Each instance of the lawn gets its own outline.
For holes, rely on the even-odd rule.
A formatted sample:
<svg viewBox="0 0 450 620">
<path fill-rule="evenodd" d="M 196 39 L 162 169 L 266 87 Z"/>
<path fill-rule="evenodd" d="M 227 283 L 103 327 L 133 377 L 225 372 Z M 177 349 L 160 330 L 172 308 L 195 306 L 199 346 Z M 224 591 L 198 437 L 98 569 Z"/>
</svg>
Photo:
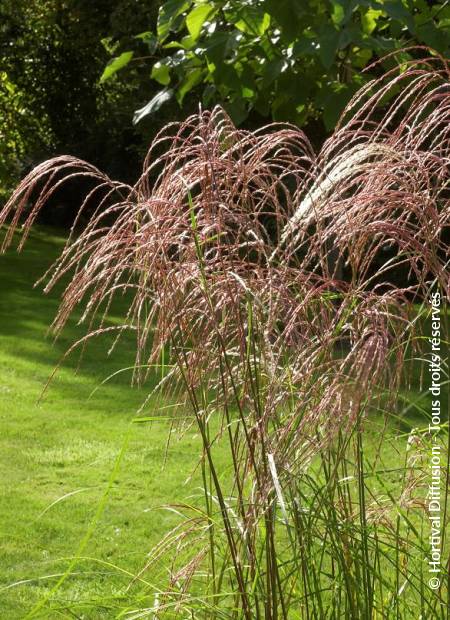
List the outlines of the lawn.
<svg viewBox="0 0 450 620">
<path fill-rule="evenodd" d="M 53 598 L 52 612 L 47 605 L 42 612 L 42 617 L 111 617 L 112 598 L 117 596 L 122 608 L 126 603 L 118 594 L 131 580 L 130 574 L 121 574 L 112 565 L 123 568 L 133 574 L 145 564 L 146 554 L 175 521 L 173 514 L 158 507 L 165 503 L 184 500 L 193 493 L 198 493 L 196 477 L 186 482 L 198 459 L 201 445 L 193 432 L 186 432 L 183 438 L 173 437 L 165 459 L 170 428 L 167 422 L 137 424 L 132 421 L 148 391 L 130 387 L 130 374 L 126 373 L 101 386 L 102 380 L 132 362 L 133 340 L 125 338 L 113 359 L 106 357 L 108 342 L 99 339 L 88 348 L 77 372 L 77 355 L 67 360 L 41 401 L 37 403 L 47 379 L 70 343 L 82 333 L 73 320 L 55 345 L 46 331 L 57 309 L 57 294 L 46 296 L 32 286 L 61 248 L 63 240 L 57 231 L 37 227 L 21 255 L 12 250 L 0 258 L 0 382 L 1 445 L 0 452 L 1 498 L 0 514 L 1 542 L 1 575 L 0 606 L 2 618 L 21 618 L 50 591 L 66 568 L 92 524 L 94 533 L 81 554 L 104 562 L 80 561 L 74 569 L 77 576 L 66 581 Z M 100 600 L 86 616 L 82 616 L 83 601 Z M 159 403 L 151 401 L 143 413 L 154 416 Z M 106 492 L 107 500 L 96 522 L 92 523 Z M 115 464 L 123 451 L 119 472 L 113 476 Z M 72 612 L 62 611 L 67 605 Z"/>
<path fill-rule="evenodd" d="M 126 589 L 145 564 L 148 552 L 178 521 L 177 515 L 163 508 L 164 503 L 196 502 L 195 497 L 201 495 L 200 476 L 195 467 L 201 451 L 201 444 L 194 427 L 180 434 L 164 420 L 148 423 L 136 423 L 136 413 L 151 388 L 131 388 L 129 372 L 116 374 L 113 380 L 101 384 L 108 377 L 133 363 L 133 344 L 132 337 L 124 339 L 112 357 L 107 356 L 110 340 L 95 339 L 86 351 L 81 364 L 75 354 L 66 360 L 40 401 L 45 382 L 70 344 L 83 333 L 73 318 L 57 343 L 45 333 L 57 309 L 59 289 L 49 297 L 31 286 L 61 250 L 64 239 L 58 230 L 36 227 L 20 256 L 13 249 L 0 258 L 0 279 L 2 293 L 0 299 L 0 412 L 2 428 L 0 453 L 1 497 L 0 521 L 1 533 L 1 579 L 0 600 L 1 618 L 22 618 L 38 604 L 42 604 L 36 616 L 46 618 L 111 618 L 140 604 L 152 605 L 151 595 L 139 599 L 134 588 Z M 382 452 L 371 474 L 392 490 L 400 479 L 410 430 L 415 426 L 426 426 L 423 413 L 430 410 L 428 396 L 418 401 L 420 406 L 409 404 L 401 411 L 401 419 L 391 420 L 386 429 L 382 419 L 372 419 L 367 428 L 367 454 L 370 458 L 383 442 Z M 145 407 L 142 415 L 153 416 L 166 404 L 153 399 Z M 152 582 L 161 578 L 167 567 L 162 564 L 143 576 Z M 120 305 L 109 319 L 111 324 L 118 320 L 121 310 Z M 412 403 L 420 396 L 411 389 L 407 395 Z M 68 572 L 68 576 L 56 590 L 57 582 Z M 226 475 L 225 461 L 221 460 L 221 474 Z"/>
</svg>

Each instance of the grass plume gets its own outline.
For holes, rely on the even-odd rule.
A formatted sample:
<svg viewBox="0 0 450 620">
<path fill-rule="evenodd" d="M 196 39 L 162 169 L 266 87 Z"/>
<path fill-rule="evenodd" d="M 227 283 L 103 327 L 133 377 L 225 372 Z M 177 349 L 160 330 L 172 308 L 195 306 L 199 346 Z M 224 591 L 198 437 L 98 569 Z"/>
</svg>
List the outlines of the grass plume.
<svg viewBox="0 0 450 620">
<path fill-rule="evenodd" d="M 106 332 L 105 319 L 116 295 L 127 294 L 131 300 L 113 347 L 120 343 L 120 331 L 131 329 L 136 335 L 135 381 L 144 382 L 161 359 L 170 359 L 157 389 L 177 389 L 194 415 L 203 443 L 204 508 L 200 514 L 188 506 L 179 509 L 185 521 L 159 544 L 144 571 L 166 554 L 175 555 L 166 590 L 157 593 L 153 608 L 142 607 L 130 616 L 255 619 L 412 617 L 420 612 L 427 617 L 445 617 L 445 592 L 424 594 L 423 574 L 413 556 L 426 550 L 418 530 L 417 511 L 423 511 L 415 478 L 405 474 L 398 498 L 379 475 L 378 455 L 371 462 L 364 450 L 364 427 L 370 416 L 396 407 L 410 358 L 424 353 L 417 326 L 417 307 L 436 286 L 449 298 L 449 222 L 450 102 L 449 69 L 444 59 L 435 56 L 407 62 L 400 74 L 395 69 L 364 86 L 348 105 L 337 128 L 317 155 L 301 129 L 278 123 L 253 132 L 236 129 L 221 107 L 167 126 L 152 142 L 140 180 L 132 187 L 111 180 L 89 164 L 63 156 L 40 165 L 24 179 L 0 214 L 0 225 L 13 218 L 2 248 L 9 246 L 14 228 L 23 221 L 24 240 L 42 206 L 61 185 L 78 176 L 96 180 L 80 209 L 93 212 L 83 232 L 71 235 L 60 257 L 45 276 L 45 291 L 61 279 L 69 277 L 53 327 L 57 334 L 80 303 L 89 336 Z M 226 480 L 216 466 L 215 444 L 227 442 L 231 469 Z"/>
</svg>

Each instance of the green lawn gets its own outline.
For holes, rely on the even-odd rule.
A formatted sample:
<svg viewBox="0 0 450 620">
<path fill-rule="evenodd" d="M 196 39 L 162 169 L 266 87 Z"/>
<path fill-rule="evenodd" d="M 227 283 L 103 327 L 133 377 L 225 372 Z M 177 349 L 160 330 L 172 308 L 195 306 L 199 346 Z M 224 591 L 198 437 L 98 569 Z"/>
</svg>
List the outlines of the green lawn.
<svg viewBox="0 0 450 620">
<path fill-rule="evenodd" d="M 32 285 L 54 258 L 64 242 L 57 232 L 38 227 L 20 255 L 13 250 L 0 257 L 0 406 L 1 428 L 0 460 L 1 492 L 0 517 L 0 550 L 1 564 L 0 617 L 9 620 L 23 617 L 57 582 L 57 575 L 64 572 L 87 531 L 108 486 L 116 460 L 128 438 L 119 472 L 112 482 L 104 509 L 95 526 L 94 532 L 82 555 L 113 564 L 134 573 L 144 565 L 147 553 L 175 521 L 171 512 L 157 508 L 163 503 L 185 500 L 191 493 L 198 493 L 197 479 L 186 482 L 198 459 L 200 444 L 193 431 L 187 432 L 181 441 L 174 435 L 164 466 L 166 445 L 170 430 L 167 422 L 137 424 L 132 421 L 147 392 L 130 387 L 130 374 L 118 375 L 114 381 L 103 386 L 88 400 L 90 394 L 107 376 L 132 362 L 133 341 L 125 338 L 113 359 L 105 357 L 109 342 L 99 339 L 89 347 L 76 375 L 77 356 L 66 362 L 41 402 L 37 402 L 47 378 L 68 346 L 81 332 L 72 321 L 56 345 L 45 332 L 57 309 L 57 295 L 45 296 Z M 105 601 L 117 595 L 121 607 L 126 604 L 120 595 L 131 578 L 104 564 L 82 560 L 74 569 L 76 576 L 66 580 L 53 599 L 54 612 L 47 605 L 42 612 L 43 617 L 111 617 L 111 610 L 103 610 L 102 603 L 82 616 L 83 599 Z M 155 414 L 158 404 L 152 401 L 145 410 L 150 415 Z M 57 612 L 56 607 L 63 606 L 70 604 L 71 612 Z"/>
<path fill-rule="evenodd" d="M 166 421 L 137 424 L 133 420 L 149 389 L 130 388 L 130 373 L 118 374 L 113 381 L 100 385 L 105 378 L 132 363 L 134 344 L 131 337 L 124 339 L 111 359 L 106 356 L 111 340 L 99 339 L 92 342 L 79 366 L 76 354 L 66 361 L 41 401 L 37 402 L 47 379 L 69 345 L 83 334 L 73 318 L 56 344 L 45 332 L 57 310 L 59 291 L 49 297 L 31 286 L 61 250 L 64 240 L 57 230 L 36 227 L 21 255 L 12 250 L 0 258 L 0 414 L 1 418 L 0 461 L 1 493 L 0 516 L 0 619 L 24 618 L 39 602 L 44 603 L 36 617 L 97 619 L 117 617 L 118 610 L 134 609 L 138 603 L 152 605 L 152 598 L 136 600 L 136 589 L 127 587 L 146 562 L 147 553 L 177 521 L 176 514 L 161 508 L 163 504 L 197 500 L 191 498 L 201 495 L 199 474 L 195 469 L 200 453 L 200 441 L 193 427 L 182 434 L 173 432 Z M 425 414 L 429 409 L 429 396 L 419 402 L 422 408 L 405 405 L 402 420 L 391 423 L 381 437 L 382 419 L 371 420 L 367 435 L 370 455 L 383 443 L 382 454 L 376 465 L 387 485 L 394 489 L 398 482 L 406 449 L 408 432 L 415 426 L 426 426 Z M 143 414 L 155 415 L 163 404 L 153 400 L 147 404 Z M 145 574 L 145 579 L 158 579 L 158 570 L 166 575 L 163 563 L 154 572 Z M 55 592 L 53 587 L 70 567 L 71 574 Z M 109 321 L 117 321 L 121 310 L 119 306 Z M 411 391 L 404 394 L 413 401 L 420 396 Z M 115 469 L 120 455 L 122 459 L 117 473 Z M 226 476 L 225 460 L 220 472 Z M 85 547 L 79 548 L 89 534 Z M 71 560 L 79 554 L 76 564 Z"/>
</svg>

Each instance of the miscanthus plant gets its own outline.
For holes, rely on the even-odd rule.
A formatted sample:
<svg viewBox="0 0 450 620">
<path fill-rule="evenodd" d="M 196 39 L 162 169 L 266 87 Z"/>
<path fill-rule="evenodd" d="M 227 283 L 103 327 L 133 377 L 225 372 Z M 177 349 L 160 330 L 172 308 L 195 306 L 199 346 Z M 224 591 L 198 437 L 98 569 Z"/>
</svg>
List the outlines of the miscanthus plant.
<svg viewBox="0 0 450 620">
<path fill-rule="evenodd" d="M 113 344 L 120 354 L 120 334 L 131 329 L 136 335 L 135 381 L 144 382 L 160 367 L 158 391 L 178 391 L 202 438 L 203 504 L 177 506 L 181 522 L 156 547 L 130 587 L 136 590 L 136 604 L 122 615 L 131 618 L 305 619 L 314 618 L 444 618 L 446 613 L 448 554 L 442 539 L 441 584 L 437 591 L 428 588 L 428 533 L 426 461 L 428 421 L 406 441 L 404 454 L 389 472 L 382 468 L 384 411 L 399 412 L 401 390 L 413 371 L 410 359 L 429 354 L 419 325 L 420 305 L 434 291 L 441 290 L 442 304 L 449 293 L 449 227 L 450 103 L 449 66 L 439 57 L 408 62 L 366 85 L 351 101 L 335 131 L 317 155 L 302 130 L 278 123 L 253 132 L 236 129 L 222 109 L 207 110 L 166 127 L 152 142 L 140 180 L 132 187 L 113 181 L 94 167 L 71 157 L 59 157 L 41 164 L 24 179 L 0 214 L 0 225 L 13 218 L 2 247 L 6 249 L 19 222 L 23 225 L 21 247 L 40 209 L 62 185 L 79 176 L 96 182 L 80 208 L 80 215 L 89 210 L 89 222 L 78 235 L 76 224 L 60 257 L 46 275 L 46 292 L 61 279 L 67 282 L 53 327 L 58 334 L 79 304 L 88 330 L 81 344 L 104 332 L 117 332 Z M 116 295 L 128 294 L 129 308 L 121 326 L 105 326 L 105 319 Z M 379 420 L 379 442 L 368 448 L 364 431 L 371 420 Z M 156 587 L 143 586 L 143 574 L 164 572 Z M 218 466 L 217 449 L 228 453 L 227 469 Z M 442 514 L 442 532 L 447 522 L 446 506 Z"/>
</svg>

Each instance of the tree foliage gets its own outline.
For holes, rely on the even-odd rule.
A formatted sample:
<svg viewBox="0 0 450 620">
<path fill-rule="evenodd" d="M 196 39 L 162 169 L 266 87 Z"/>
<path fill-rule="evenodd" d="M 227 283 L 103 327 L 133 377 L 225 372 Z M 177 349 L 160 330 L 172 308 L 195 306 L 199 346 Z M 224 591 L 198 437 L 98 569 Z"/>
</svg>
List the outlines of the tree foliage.
<svg viewBox="0 0 450 620">
<path fill-rule="evenodd" d="M 148 84 L 144 81 L 145 66 L 129 67 L 127 81 L 110 80 L 107 84 L 99 83 L 99 78 L 113 48 L 111 38 L 120 39 L 125 45 L 134 40 L 134 32 L 140 28 L 149 28 L 156 23 L 157 9 L 156 2 L 119 0 L 1 0 L 0 12 L 0 189 L 7 193 L 24 171 L 51 155 L 67 152 L 93 161 L 112 173 L 129 179 L 135 174 L 148 138 L 148 126 L 133 128 L 131 118 L 136 105 L 148 95 Z"/>
<path fill-rule="evenodd" d="M 9 190 L 28 168 L 53 154 L 68 153 L 90 160 L 113 175 L 132 181 L 149 140 L 164 123 L 175 118 L 183 106 L 183 116 L 195 109 L 199 100 L 208 108 L 215 103 L 223 104 L 236 123 L 260 124 L 263 118 L 291 121 L 299 125 L 315 122 L 320 137 L 332 126 L 349 98 L 375 71 L 361 72 L 364 67 L 391 50 L 410 44 L 426 44 L 445 56 L 449 52 L 450 8 L 448 1 L 400 0 L 167 0 L 2 0 L 0 7 L 0 193 Z"/>
<path fill-rule="evenodd" d="M 421 0 L 165 0 L 160 8 L 156 30 L 141 34 L 153 53 L 157 50 L 158 59 L 152 65 L 151 78 L 162 86 L 162 92 L 149 104 L 148 111 L 153 112 L 172 96 L 181 106 L 192 89 L 197 89 L 206 107 L 216 102 L 223 103 L 237 124 L 243 122 L 251 112 L 278 120 L 289 120 L 301 125 L 320 115 L 328 131 L 332 128 L 346 103 L 373 73 L 361 73 L 364 68 L 390 51 L 412 45 L 426 45 L 445 55 L 450 49 L 450 5 L 447 1 L 429 2 Z M 121 53 L 105 71 L 104 78 L 131 62 L 132 51 L 121 47 Z"/>
</svg>

